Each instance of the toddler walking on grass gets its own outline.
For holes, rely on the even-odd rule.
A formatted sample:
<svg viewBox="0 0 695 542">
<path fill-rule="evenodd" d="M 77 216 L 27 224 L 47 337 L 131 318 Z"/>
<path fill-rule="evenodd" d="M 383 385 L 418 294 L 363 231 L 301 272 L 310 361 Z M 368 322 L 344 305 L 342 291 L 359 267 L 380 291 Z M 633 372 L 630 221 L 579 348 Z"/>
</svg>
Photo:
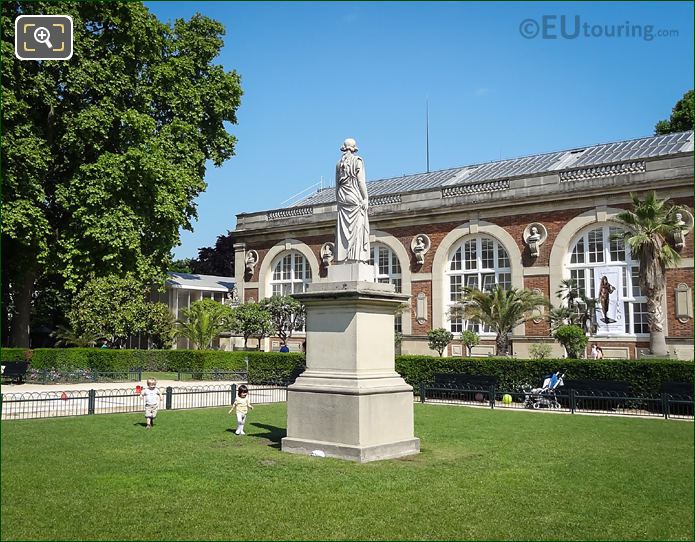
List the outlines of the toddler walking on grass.
<svg viewBox="0 0 695 542">
<path fill-rule="evenodd" d="M 147 388 L 142 389 L 141 396 L 144 400 L 146 424 L 146 429 L 150 429 L 153 425 L 154 419 L 156 416 L 159 405 L 162 399 L 162 395 L 160 391 L 156 386 L 156 379 L 147 379 Z"/>
<path fill-rule="evenodd" d="M 238 396 L 229 411 L 230 415 L 236 407 L 237 424 L 237 428 L 235 432 L 238 435 L 245 435 L 243 430 L 247 414 L 249 409 L 254 409 L 250 402 L 250 398 L 248 395 L 248 386 L 241 384 L 238 389 Z"/>
</svg>

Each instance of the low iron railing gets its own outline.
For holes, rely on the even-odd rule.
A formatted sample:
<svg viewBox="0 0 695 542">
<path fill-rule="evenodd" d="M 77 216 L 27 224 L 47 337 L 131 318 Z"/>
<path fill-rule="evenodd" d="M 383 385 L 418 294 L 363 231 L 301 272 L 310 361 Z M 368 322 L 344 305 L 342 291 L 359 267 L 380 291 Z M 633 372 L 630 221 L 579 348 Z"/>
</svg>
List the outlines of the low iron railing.
<svg viewBox="0 0 695 542">
<path fill-rule="evenodd" d="M 134 388 L 119 388 L 117 389 L 94 389 L 77 391 L 33 392 L 3 394 L 1 400 L 2 420 L 44 418 L 116 413 L 139 412 L 143 410 L 143 400 Z M 162 408 L 167 410 L 230 406 L 236 397 L 237 384 L 217 385 L 182 387 L 167 387 L 164 394 Z M 287 388 L 283 386 L 260 386 L 248 385 L 251 404 L 258 404 L 283 402 L 287 401 Z"/>
<path fill-rule="evenodd" d="M 689 419 L 693 419 L 693 397 L 689 395 L 667 394 L 639 395 L 597 390 L 577 390 L 573 389 L 551 393 L 534 393 L 530 391 L 505 391 L 492 386 L 476 386 L 451 388 L 431 387 L 421 383 L 415 390 L 420 402 L 426 402 L 460 404 L 492 408 L 546 410 L 559 412 L 595 414 L 614 414 L 618 415 Z"/>
</svg>

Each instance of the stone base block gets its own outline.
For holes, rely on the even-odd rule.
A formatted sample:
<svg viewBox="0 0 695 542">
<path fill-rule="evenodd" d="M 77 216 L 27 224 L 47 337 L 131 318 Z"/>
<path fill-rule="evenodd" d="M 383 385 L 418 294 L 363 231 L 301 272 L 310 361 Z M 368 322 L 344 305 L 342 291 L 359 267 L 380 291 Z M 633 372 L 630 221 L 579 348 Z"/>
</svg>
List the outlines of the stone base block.
<svg viewBox="0 0 695 542">
<path fill-rule="evenodd" d="M 282 441 L 282 450 L 291 453 L 309 455 L 315 450 L 320 450 L 328 457 L 356 461 L 361 463 L 365 462 L 397 458 L 419 453 L 420 443 L 419 438 L 412 438 L 407 440 L 378 445 L 363 447 L 351 445 L 331 443 L 322 441 L 284 437 Z"/>
<path fill-rule="evenodd" d="M 339 263 L 328 267 L 326 282 L 344 283 L 345 282 L 375 282 L 376 271 L 374 266 L 361 262 L 352 262 L 348 263 Z"/>
<path fill-rule="evenodd" d="M 309 378 L 302 376 L 288 390 L 287 402 L 288 416 L 287 437 L 282 440 L 282 451 L 311 454 L 312 450 L 321 450 L 328 456 L 359 461 L 370 461 L 418 453 L 420 440 L 414 437 L 413 404 L 412 388 L 400 378 L 387 378 L 340 379 L 336 382 L 320 378 Z"/>
</svg>

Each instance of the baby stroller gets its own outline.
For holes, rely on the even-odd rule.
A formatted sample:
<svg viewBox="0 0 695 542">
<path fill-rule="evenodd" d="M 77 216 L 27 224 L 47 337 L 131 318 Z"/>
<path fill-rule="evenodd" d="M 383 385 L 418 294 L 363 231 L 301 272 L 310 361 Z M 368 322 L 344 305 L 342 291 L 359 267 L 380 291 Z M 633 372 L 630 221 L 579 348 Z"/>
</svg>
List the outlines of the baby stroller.
<svg viewBox="0 0 695 542">
<path fill-rule="evenodd" d="M 542 387 L 538 388 L 532 388 L 528 385 L 523 388 L 525 395 L 524 408 L 542 409 L 541 408 L 557 409 L 562 408 L 556 397 L 556 392 L 557 388 L 564 385 L 563 379 L 564 374 L 559 371 L 550 375 L 544 379 Z"/>
</svg>

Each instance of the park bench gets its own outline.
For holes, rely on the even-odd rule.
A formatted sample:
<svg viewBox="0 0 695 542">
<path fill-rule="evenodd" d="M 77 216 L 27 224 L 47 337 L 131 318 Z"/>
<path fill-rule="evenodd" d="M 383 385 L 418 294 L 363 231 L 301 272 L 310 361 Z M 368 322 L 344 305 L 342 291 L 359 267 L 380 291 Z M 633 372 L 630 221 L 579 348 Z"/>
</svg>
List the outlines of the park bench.
<svg viewBox="0 0 695 542">
<path fill-rule="evenodd" d="M 560 392 L 563 396 L 560 402 L 566 407 L 565 403 L 569 404 L 567 396 L 573 391 L 579 398 L 576 402 L 576 406 L 580 408 L 603 410 L 616 410 L 624 406 L 625 402 L 631 395 L 630 382 L 622 381 L 579 379 L 569 380 L 564 382 L 564 388 Z"/>
<path fill-rule="evenodd" d="M 661 387 L 661 392 L 675 397 L 675 396 L 692 399 L 693 395 L 693 384 L 684 382 L 664 382 Z"/>
<path fill-rule="evenodd" d="M 11 382 L 21 384 L 28 369 L 29 365 L 29 361 L 16 361 L 14 362 L 7 362 L 2 365 L 2 383 Z"/>
<path fill-rule="evenodd" d="M 434 375 L 434 389 L 441 390 L 456 390 L 459 398 L 463 400 L 481 402 L 490 400 L 490 387 L 497 387 L 498 382 L 495 377 L 484 375 L 473 375 L 454 373 L 439 373 Z"/>
</svg>

